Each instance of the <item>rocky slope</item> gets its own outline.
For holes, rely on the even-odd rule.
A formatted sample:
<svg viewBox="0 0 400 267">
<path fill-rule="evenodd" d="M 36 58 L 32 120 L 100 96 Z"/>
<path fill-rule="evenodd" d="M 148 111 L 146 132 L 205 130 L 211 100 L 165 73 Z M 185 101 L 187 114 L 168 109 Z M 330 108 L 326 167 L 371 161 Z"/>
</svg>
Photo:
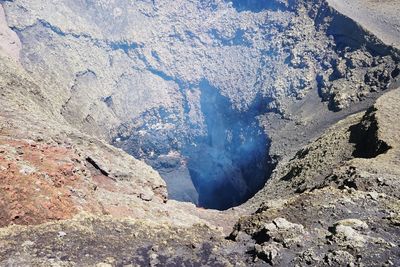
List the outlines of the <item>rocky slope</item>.
<svg viewBox="0 0 400 267">
<path fill-rule="evenodd" d="M 387 44 L 400 48 L 400 19 L 397 14 L 400 10 L 400 7 L 397 1 L 377 1 L 371 0 L 363 1 L 357 0 L 353 1 L 345 0 L 328 0 L 328 3 L 331 5 L 341 13 L 355 20 L 374 34 Z"/>
<path fill-rule="evenodd" d="M 399 111 L 400 89 L 396 89 L 399 72 L 399 52 L 383 36 L 357 17 L 349 17 L 331 1 L 200 1 L 134 1 L 68 1 L 48 2 L 15 0 L 3 2 L 6 18 L 0 13 L 0 227 L 0 266 L 131 266 L 141 265 L 170 266 L 192 265 L 225 266 L 271 265 L 286 266 L 366 266 L 400 266 L 399 251 L 399 125 L 395 119 Z M 222 209 L 239 204 L 261 189 L 255 196 L 241 206 L 224 211 L 208 210 L 168 199 L 167 186 L 172 197 L 209 207 Z M 388 16 L 388 25 L 396 25 L 396 20 Z M 388 1 L 397 7 L 399 1 Z"/>
<path fill-rule="evenodd" d="M 247 205 L 257 204 L 258 209 L 253 215 L 240 218 L 231 237 L 239 242 L 250 242 L 246 239 L 249 235 L 256 244 L 253 251 L 255 255 L 269 262 L 284 266 L 299 264 L 321 265 L 325 264 L 343 266 L 348 264 L 356 266 L 397 266 L 399 249 L 398 237 L 399 233 L 398 211 L 399 197 L 399 168 L 398 133 L 399 127 L 392 112 L 399 111 L 400 90 L 398 89 L 382 96 L 374 106 L 364 113 L 351 116 L 333 126 L 323 135 L 314 142 L 300 150 L 289 162 L 280 165 L 264 188 Z M 264 204 L 258 206 L 263 200 Z"/>
<path fill-rule="evenodd" d="M 286 148 L 273 146 L 268 154 L 271 143 L 296 147 L 296 138 L 291 138 L 286 142 L 274 142 L 273 129 L 289 126 L 305 136 L 304 141 L 321 126 L 313 127 L 309 123 L 325 122 L 330 115 L 316 117 L 313 109 L 323 109 L 327 114 L 326 102 L 329 109 L 337 111 L 352 106 L 372 93 L 384 90 L 399 73 L 396 65 L 399 60 L 398 52 L 331 7 L 324 1 L 253 1 L 174 1 L 170 2 L 138 1 L 67 1 L 49 2 L 17 0 L 4 2 L 8 24 L 19 36 L 23 45 L 21 60 L 24 67 L 49 90 L 45 91 L 55 113 L 59 113 L 72 125 L 85 133 L 102 138 L 156 168 L 167 182 L 170 195 L 174 199 L 190 201 L 205 207 L 224 209 L 241 203 L 261 188 L 274 164 L 268 156 L 285 154 Z M 260 117 L 267 116 L 266 123 L 259 124 Z M 224 192 L 226 188 L 235 193 L 226 196 Z M 310 110 L 297 108 L 309 104 Z M 236 156 L 245 154 L 248 161 Z M 282 118 L 289 121 L 282 126 Z"/>
<path fill-rule="evenodd" d="M 1 180 L 0 191 L 0 226 L 12 224 L 38 224 L 50 221 L 70 218 L 79 213 L 84 211 L 99 215 L 111 215 L 115 217 L 134 217 L 162 221 L 172 221 L 180 225 L 188 225 L 205 221 L 201 217 L 215 217 L 216 226 L 227 220 L 224 215 L 218 219 L 217 212 L 211 212 L 204 215 L 202 210 L 196 210 L 194 205 L 176 203 L 172 200 L 166 204 L 167 196 L 166 185 L 157 172 L 143 162 L 136 159 L 96 138 L 83 134 L 70 126 L 60 115 L 49 110 L 51 103 L 44 95 L 46 90 L 16 62 L 9 57 L 0 55 L 1 83 L 0 110 L 0 174 Z"/>
<path fill-rule="evenodd" d="M 129 198 L 125 201 L 131 205 L 144 199 L 148 201 L 165 202 L 167 195 L 165 184 L 158 174 L 148 166 L 103 142 L 83 134 L 64 124 L 42 107 L 47 104 L 40 96 L 40 89 L 25 71 L 18 66 L 2 57 L 1 64 L 1 82 L 2 86 L 1 105 L 1 175 L 2 179 L 1 210 L 1 226 L 11 223 L 18 223 L 29 224 L 70 217 L 81 210 L 86 210 L 96 213 L 111 213 L 114 208 L 116 213 L 125 214 L 127 208 L 115 198 L 124 195 Z M 107 200 L 116 202 L 106 204 Z M 113 191 L 116 196 L 110 198 Z"/>
<path fill-rule="evenodd" d="M 11 226 L 0 230 L 0 241 L 3 245 L 0 251 L 1 265 L 18 265 L 89 266 L 169 265 L 174 266 L 195 263 L 212 266 L 240 266 L 273 264 L 279 266 L 307 265 L 318 266 L 324 265 L 343 266 L 396 266 L 400 263 L 398 257 L 400 244 L 398 243 L 400 207 L 398 191 L 399 185 L 399 171 L 398 124 L 395 117 L 399 109 L 400 89 L 384 94 L 368 112 L 353 115 L 335 124 L 322 136 L 299 151 L 293 159 L 278 166 L 273 176 L 262 191 L 243 208 L 250 210 L 252 205 L 257 211 L 240 219 L 227 240 L 221 230 L 200 224 L 181 226 L 176 221 L 145 220 L 144 216 L 155 212 L 150 210 L 140 218 L 124 220 L 105 216 L 81 215 L 68 220 L 35 226 Z M 366 146 L 364 141 L 369 141 L 374 146 Z M 169 208 L 168 212 L 176 214 L 176 210 Z M 35 223 L 30 221 L 14 223 Z M 50 220 L 61 219 L 53 216 Z M 187 211 L 181 210 L 188 217 Z"/>
</svg>

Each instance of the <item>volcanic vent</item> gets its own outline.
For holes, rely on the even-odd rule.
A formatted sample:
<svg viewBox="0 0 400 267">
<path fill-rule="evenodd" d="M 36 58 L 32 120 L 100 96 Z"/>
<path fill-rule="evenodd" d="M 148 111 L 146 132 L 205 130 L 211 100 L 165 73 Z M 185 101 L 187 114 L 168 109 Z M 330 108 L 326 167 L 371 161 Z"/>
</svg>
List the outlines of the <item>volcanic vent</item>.
<svg viewBox="0 0 400 267">
<path fill-rule="evenodd" d="M 317 118 L 316 110 L 343 110 L 373 93 L 385 90 L 399 72 L 396 66 L 399 60 L 393 50 L 349 19 L 338 13 L 324 1 L 220 1 L 134 1 L 122 0 L 106 4 L 102 1 L 67 0 L 47 4 L 45 9 L 39 9 L 30 2 L 23 2 L 23 9 L 6 0 L 3 4 L 10 15 L 9 24 L 22 40 L 21 63 L 34 78 L 52 86 L 48 94 L 56 111 L 73 126 L 84 132 L 104 139 L 148 163 L 161 173 L 168 186 L 170 198 L 192 202 L 207 208 L 225 209 L 242 203 L 263 186 L 274 164 L 269 155 L 275 140 L 271 134 L 272 125 L 296 124 L 299 129 Z M 60 23 L 66 19 L 64 14 L 68 14 L 70 24 Z M 302 132 L 293 129 L 291 136 Z M 301 109 L 304 103 L 312 108 Z"/>
<path fill-rule="evenodd" d="M 264 129 L 260 125 L 259 116 L 266 113 L 265 99 L 258 99 L 244 112 L 234 109 L 231 102 L 207 81 L 203 79 L 196 88 L 199 95 L 199 110 L 201 119 L 197 125 L 187 120 L 182 126 L 187 132 L 166 133 L 153 125 L 175 123 L 173 118 L 176 114 L 168 113 L 164 110 L 154 110 L 151 116 L 159 119 L 155 121 L 145 116 L 132 124 L 141 125 L 124 136 L 127 130 L 125 126 L 120 127 L 120 134 L 115 138 L 114 143 L 138 158 L 145 158 L 147 163 L 157 169 L 168 184 L 170 197 L 174 199 L 193 202 L 202 207 L 218 209 L 224 209 L 241 204 L 261 189 L 273 167 L 273 163 L 268 155 L 269 141 Z M 187 109 L 187 117 L 191 112 L 190 108 Z"/>
</svg>

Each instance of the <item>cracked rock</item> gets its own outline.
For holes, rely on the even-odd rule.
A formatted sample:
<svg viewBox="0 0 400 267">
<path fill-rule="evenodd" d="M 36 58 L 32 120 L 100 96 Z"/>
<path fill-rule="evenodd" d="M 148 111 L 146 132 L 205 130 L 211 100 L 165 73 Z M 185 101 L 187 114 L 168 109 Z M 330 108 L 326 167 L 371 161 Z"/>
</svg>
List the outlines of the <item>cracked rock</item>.
<svg viewBox="0 0 400 267">
<path fill-rule="evenodd" d="M 290 247 L 294 245 L 302 242 L 302 237 L 304 236 L 305 232 L 303 225 L 292 223 L 283 218 L 277 218 L 271 223 L 265 224 L 261 231 L 265 233 L 267 239 L 271 239 L 279 243 L 283 244 L 284 247 Z"/>
<path fill-rule="evenodd" d="M 273 265 L 275 263 L 276 259 L 279 255 L 279 252 L 281 248 L 280 245 L 274 242 L 270 244 L 268 243 L 261 244 L 256 244 L 254 248 L 256 255 L 261 259 Z"/>
<path fill-rule="evenodd" d="M 332 239 L 341 246 L 355 248 L 363 247 L 367 241 L 368 237 L 358 232 L 364 230 L 365 230 L 369 227 L 366 223 L 361 221 L 357 219 L 345 219 L 347 220 L 342 220 L 335 223 L 333 227 L 329 230 L 333 233 Z"/>
</svg>

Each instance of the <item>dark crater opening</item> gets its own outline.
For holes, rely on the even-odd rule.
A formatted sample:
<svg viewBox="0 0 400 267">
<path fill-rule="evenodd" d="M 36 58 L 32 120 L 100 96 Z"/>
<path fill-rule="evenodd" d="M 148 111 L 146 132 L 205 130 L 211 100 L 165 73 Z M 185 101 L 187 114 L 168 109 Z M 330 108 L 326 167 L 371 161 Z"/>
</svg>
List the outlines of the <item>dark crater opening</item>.
<svg viewBox="0 0 400 267">
<path fill-rule="evenodd" d="M 259 122 L 257 117 L 267 112 L 266 107 L 269 100 L 259 96 L 245 112 L 234 109 L 229 99 L 223 95 L 207 81 L 203 80 L 196 87 L 200 92 L 200 101 L 199 106 L 203 118 L 201 123 L 192 121 L 188 118 L 183 122 L 175 119 L 175 111 L 162 108 L 148 111 L 127 125 L 122 126 L 113 142 L 116 146 L 120 147 L 135 157 L 144 159 L 147 163 L 157 170 L 167 183 L 170 199 L 192 202 L 201 207 L 222 210 L 242 204 L 261 189 L 270 175 L 275 163 L 268 154 L 270 142 Z M 175 125 L 171 131 L 161 127 L 154 127 L 154 125 Z M 190 110 L 186 102 L 184 110 L 187 118 Z"/>
<path fill-rule="evenodd" d="M 257 116 L 265 111 L 260 101 L 254 103 L 247 112 L 242 113 L 236 110 L 232 109 L 230 101 L 219 93 L 217 89 L 212 87 L 206 80 L 200 83 L 201 95 L 201 107 L 207 129 L 207 136 L 196 138 L 195 145 L 189 145 L 183 148 L 183 153 L 188 159 L 188 167 L 190 175 L 199 195 L 199 205 L 206 208 L 225 209 L 243 203 L 261 189 L 271 172 L 273 163 L 268 154 L 269 141 L 258 121 Z"/>
</svg>

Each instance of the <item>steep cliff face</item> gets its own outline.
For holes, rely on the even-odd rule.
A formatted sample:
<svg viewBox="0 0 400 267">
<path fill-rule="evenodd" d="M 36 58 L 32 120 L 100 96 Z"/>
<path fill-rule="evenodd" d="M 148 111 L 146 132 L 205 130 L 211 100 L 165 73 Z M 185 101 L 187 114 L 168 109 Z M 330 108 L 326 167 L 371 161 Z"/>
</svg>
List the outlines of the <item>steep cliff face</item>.
<svg viewBox="0 0 400 267">
<path fill-rule="evenodd" d="M 144 159 L 159 171 L 169 186 L 170 197 L 190 201 L 206 207 L 223 208 L 239 204 L 261 188 L 274 164 L 269 156 L 269 131 L 285 118 L 302 132 L 300 125 L 317 119 L 313 110 L 299 115 L 292 111 L 294 106 L 312 101 L 313 108 L 341 110 L 375 92 L 384 90 L 398 74 L 396 51 L 384 44 L 351 20 L 338 13 L 323 1 L 235 1 L 231 3 L 223 1 L 162 1 L 63 1 L 45 4 L 35 1 L 6 1 L 4 5 L 11 28 L 19 34 L 23 45 L 21 60 L 26 69 L 38 78 L 45 77 L 44 83 L 53 89 L 45 93 L 52 99 L 55 112 L 59 113 L 72 125 L 85 132 L 103 138 L 138 158 Z M 224 197 L 224 188 L 231 188 L 234 193 Z M 266 115 L 269 127 L 259 121 Z M 270 154 L 282 154 L 282 147 Z M 244 123 L 233 121 L 239 116 Z M 318 104 L 319 100 L 325 101 L 329 105 Z M 219 195 L 221 199 L 214 199 L 211 195 Z M 297 142 L 291 139 L 289 145 Z"/>
</svg>

